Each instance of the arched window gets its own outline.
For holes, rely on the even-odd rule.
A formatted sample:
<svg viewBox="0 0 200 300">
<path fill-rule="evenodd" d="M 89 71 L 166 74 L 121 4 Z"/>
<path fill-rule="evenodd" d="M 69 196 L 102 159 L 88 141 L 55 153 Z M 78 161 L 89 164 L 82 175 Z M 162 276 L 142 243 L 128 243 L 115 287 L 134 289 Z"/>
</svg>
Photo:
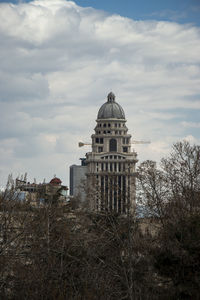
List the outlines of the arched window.
<svg viewBox="0 0 200 300">
<path fill-rule="evenodd" d="M 110 152 L 116 152 L 117 150 L 117 143 L 116 139 L 111 139 L 109 143 Z"/>
</svg>

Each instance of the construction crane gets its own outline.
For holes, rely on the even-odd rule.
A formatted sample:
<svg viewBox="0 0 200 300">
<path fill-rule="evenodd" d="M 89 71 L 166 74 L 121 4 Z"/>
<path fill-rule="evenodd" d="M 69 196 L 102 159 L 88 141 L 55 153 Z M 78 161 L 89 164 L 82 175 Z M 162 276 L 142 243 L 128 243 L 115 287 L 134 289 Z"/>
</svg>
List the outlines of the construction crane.
<svg viewBox="0 0 200 300">
<path fill-rule="evenodd" d="M 152 142 L 150 141 L 136 141 L 134 140 L 130 143 L 133 144 L 149 144 Z"/>
<path fill-rule="evenodd" d="M 82 147 L 86 145 L 93 145 L 90 143 L 79 142 L 78 145 L 80 147 Z"/>
<path fill-rule="evenodd" d="M 149 144 L 152 142 L 148 141 L 136 141 L 134 140 L 130 143 L 133 144 Z M 93 145 L 90 143 L 79 142 L 78 145 L 80 147 L 82 147 L 86 145 Z"/>
</svg>

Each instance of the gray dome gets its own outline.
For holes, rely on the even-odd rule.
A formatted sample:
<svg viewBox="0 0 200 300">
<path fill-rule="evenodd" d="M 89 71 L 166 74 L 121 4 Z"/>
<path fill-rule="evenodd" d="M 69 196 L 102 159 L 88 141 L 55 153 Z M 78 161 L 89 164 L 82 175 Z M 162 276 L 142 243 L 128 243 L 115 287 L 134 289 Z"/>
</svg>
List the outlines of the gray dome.
<svg viewBox="0 0 200 300">
<path fill-rule="evenodd" d="M 122 107 L 116 102 L 115 101 L 115 96 L 112 92 L 108 94 L 107 98 L 107 102 L 103 104 L 99 110 L 98 114 L 97 119 L 109 119 L 113 118 L 118 119 L 125 119 L 125 114 Z"/>
</svg>

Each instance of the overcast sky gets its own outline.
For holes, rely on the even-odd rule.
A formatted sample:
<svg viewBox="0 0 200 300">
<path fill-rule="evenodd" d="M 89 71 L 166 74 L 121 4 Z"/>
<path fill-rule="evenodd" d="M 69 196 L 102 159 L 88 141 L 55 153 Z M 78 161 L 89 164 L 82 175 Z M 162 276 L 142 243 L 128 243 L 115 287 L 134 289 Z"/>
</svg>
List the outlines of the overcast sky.
<svg viewBox="0 0 200 300">
<path fill-rule="evenodd" d="M 0 177 L 0 186 L 4 185 L 10 172 L 15 177 L 28 171 L 28 178 L 31 182 L 34 177 L 41 182 L 45 176 L 47 183 L 55 174 L 68 186 L 69 165 L 76 163 L 91 147 L 77 148 L 78 141 L 90 142 L 90 137 L 93 131 L 98 110 L 105 101 L 108 93 L 112 90 L 116 96 L 116 100 L 124 109 L 129 130 L 134 140 L 151 140 L 151 144 L 134 146 L 140 162 L 146 159 L 158 160 L 168 153 L 173 142 L 187 138 L 192 143 L 200 143 L 200 26 L 199 22 L 200 8 L 199 1 L 165 1 L 166 7 L 154 5 L 157 1 L 142 1 L 96 1 L 36 0 L 31 2 L 19 1 L 0 3 Z M 123 7 L 120 3 L 127 3 Z"/>
</svg>

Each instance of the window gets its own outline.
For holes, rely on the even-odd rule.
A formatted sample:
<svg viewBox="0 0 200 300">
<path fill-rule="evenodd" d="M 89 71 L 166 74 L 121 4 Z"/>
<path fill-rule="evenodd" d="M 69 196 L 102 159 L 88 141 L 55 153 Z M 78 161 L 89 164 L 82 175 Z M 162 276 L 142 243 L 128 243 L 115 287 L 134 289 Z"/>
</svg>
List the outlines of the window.
<svg viewBox="0 0 200 300">
<path fill-rule="evenodd" d="M 108 131 L 106 132 L 110 134 L 112 132 Z"/>
<path fill-rule="evenodd" d="M 119 127 L 121 127 L 121 124 L 119 122 Z"/>
<path fill-rule="evenodd" d="M 103 138 L 100 138 L 99 141 L 100 144 L 103 144 Z"/>
<path fill-rule="evenodd" d="M 123 147 L 123 152 L 128 152 L 128 147 Z"/>
<path fill-rule="evenodd" d="M 99 126 L 100 127 L 103 125 L 100 123 Z"/>
<path fill-rule="evenodd" d="M 115 135 L 119 134 L 118 133 L 118 131 L 115 131 Z"/>
<path fill-rule="evenodd" d="M 115 123 L 115 127 L 117 127 L 117 123 Z"/>
<path fill-rule="evenodd" d="M 98 153 L 103 152 L 103 147 L 98 147 L 98 152 L 100 152 Z"/>
<path fill-rule="evenodd" d="M 123 144 L 129 144 L 129 138 L 123 138 Z"/>
<path fill-rule="evenodd" d="M 103 131 L 104 134 L 106 134 L 106 131 Z"/>
<path fill-rule="evenodd" d="M 99 143 L 99 138 L 96 138 L 96 143 Z"/>
<path fill-rule="evenodd" d="M 109 146 L 110 146 L 109 149 L 110 147 L 110 152 L 116 152 L 117 150 L 117 143 L 116 139 L 110 139 Z"/>
<path fill-rule="evenodd" d="M 104 122 L 103 127 L 106 127 L 106 123 L 105 124 Z"/>
</svg>

